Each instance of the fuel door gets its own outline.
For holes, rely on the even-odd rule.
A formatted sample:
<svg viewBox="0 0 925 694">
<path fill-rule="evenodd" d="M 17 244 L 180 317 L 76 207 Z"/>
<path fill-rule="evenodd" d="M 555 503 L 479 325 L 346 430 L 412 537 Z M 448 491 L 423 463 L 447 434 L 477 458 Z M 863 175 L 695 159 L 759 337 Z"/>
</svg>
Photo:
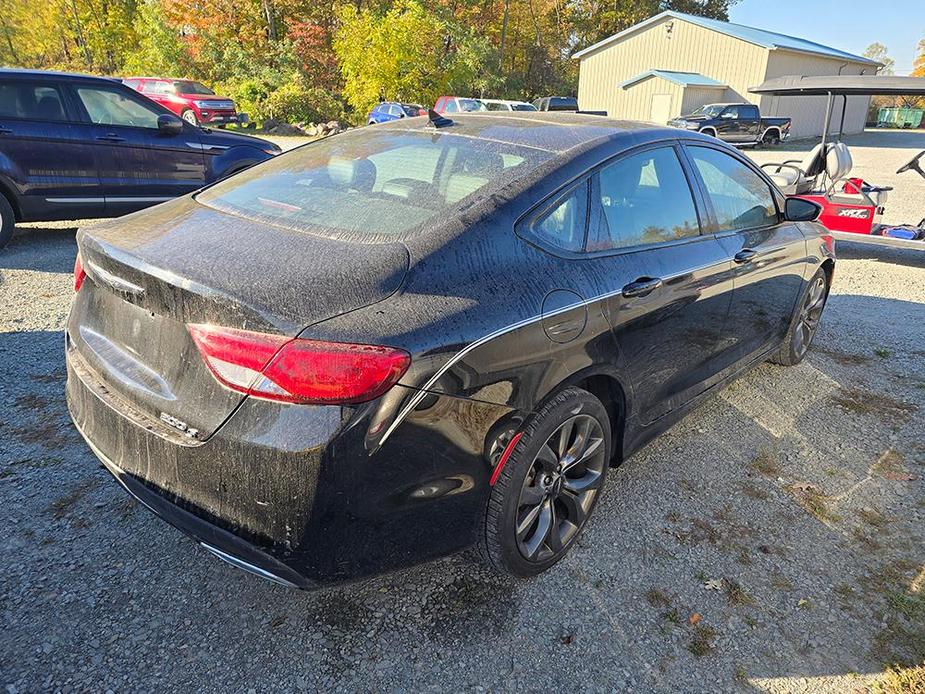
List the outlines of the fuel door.
<svg viewBox="0 0 925 694">
<path fill-rule="evenodd" d="M 557 289 L 548 293 L 544 299 L 542 310 L 542 323 L 545 334 L 552 341 L 558 343 L 568 343 L 578 338 L 584 330 L 588 320 L 587 307 L 582 296 L 571 290 Z"/>
</svg>

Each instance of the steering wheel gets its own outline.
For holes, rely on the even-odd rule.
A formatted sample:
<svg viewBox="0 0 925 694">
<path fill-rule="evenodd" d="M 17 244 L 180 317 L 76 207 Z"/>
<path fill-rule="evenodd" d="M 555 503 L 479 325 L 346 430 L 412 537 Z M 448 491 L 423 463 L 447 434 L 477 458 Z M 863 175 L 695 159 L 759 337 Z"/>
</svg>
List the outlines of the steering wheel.
<svg viewBox="0 0 925 694">
<path fill-rule="evenodd" d="M 919 163 L 923 156 L 925 156 L 925 150 L 920 152 L 902 167 L 898 169 L 896 173 L 899 174 L 911 170 L 915 170 L 924 176 L 925 176 Z"/>
</svg>

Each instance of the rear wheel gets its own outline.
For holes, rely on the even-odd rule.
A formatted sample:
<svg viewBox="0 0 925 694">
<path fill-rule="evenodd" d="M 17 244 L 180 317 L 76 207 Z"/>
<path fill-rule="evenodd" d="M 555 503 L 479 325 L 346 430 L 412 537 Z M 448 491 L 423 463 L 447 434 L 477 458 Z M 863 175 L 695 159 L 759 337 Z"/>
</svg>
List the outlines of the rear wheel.
<svg viewBox="0 0 925 694">
<path fill-rule="evenodd" d="M 184 120 L 193 125 L 198 125 L 199 123 L 194 111 L 190 109 L 187 109 L 182 112 L 181 117 Z"/>
<path fill-rule="evenodd" d="M 776 130 L 772 130 L 765 133 L 762 139 L 762 144 L 766 146 L 775 146 L 779 144 L 781 140 L 779 135 Z"/>
<path fill-rule="evenodd" d="M 784 342 L 778 351 L 769 358 L 772 363 L 789 366 L 795 365 L 801 362 L 808 351 L 815 336 L 827 299 L 829 290 L 827 275 L 823 269 L 819 268 L 810 281 L 801 298 L 799 310 L 792 323 Z"/>
<path fill-rule="evenodd" d="M 528 421 L 511 455 L 491 491 L 481 552 L 488 564 L 498 572 L 524 577 L 540 574 L 563 558 L 580 534 L 598 501 L 607 475 L 611 443 L 610 419 L 602 403 L 588 392 L 577 388 L 568 388 L 557 395 Z"/>
<path fill-rule="evenodd" d="M 3 194 L 0 194 L 0 249 L 6 246 L 12 238 L 15 224 L 15 217 L 13 209 L 9 202 Z"/>
</svg>

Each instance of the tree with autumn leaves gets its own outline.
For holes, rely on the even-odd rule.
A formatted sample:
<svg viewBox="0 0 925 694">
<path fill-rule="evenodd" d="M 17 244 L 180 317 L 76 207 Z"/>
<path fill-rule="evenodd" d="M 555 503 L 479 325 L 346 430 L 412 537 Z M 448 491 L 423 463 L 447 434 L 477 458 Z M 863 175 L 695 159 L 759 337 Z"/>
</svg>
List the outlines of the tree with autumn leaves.
<svg viewBox="0 0 925 694">
<path fill-rule="evenodd" d="M 725 20 L 733 0 L 311 0 L 48 0 L 4 0 L 4 11 L 0 13 L 0 64 L 118 75 L 156 74 L 199 79 L 239 102 L 240 108 L 258 119 L 321 120 L 344 117 L 357 121 L 381 98 L 429 104 L 442 93 L 527 99 L 550 93 L 575 93 L 578 65 L 571 57 L 576 51 L 668 8 Z"/>
</svg>

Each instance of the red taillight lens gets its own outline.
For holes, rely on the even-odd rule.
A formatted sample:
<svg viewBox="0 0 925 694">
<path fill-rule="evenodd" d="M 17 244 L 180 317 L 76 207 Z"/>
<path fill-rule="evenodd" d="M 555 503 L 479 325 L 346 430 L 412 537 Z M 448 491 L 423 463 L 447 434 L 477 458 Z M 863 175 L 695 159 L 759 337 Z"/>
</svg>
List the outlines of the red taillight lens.
<svg viewBox="0 0 925 694">
<path fill-rule="evenodd" d="M 282 402 L 326 404 L 354 404 L 375 399 L 392 387 L 410 366 L 410 356 L 402 350 L 388 347 L 307 340 L 200 324 L 187 327 L 206 363 L 216 378 L 226 386 L 239 392 Z"/>
<path fill-rule="evenodd" d="M 86 273 L 83 267 L 79 253 L 78 254 L 75 259 L 74 268 L 74 291 L 78 293 L 86 277 Z"/>
</svg>

